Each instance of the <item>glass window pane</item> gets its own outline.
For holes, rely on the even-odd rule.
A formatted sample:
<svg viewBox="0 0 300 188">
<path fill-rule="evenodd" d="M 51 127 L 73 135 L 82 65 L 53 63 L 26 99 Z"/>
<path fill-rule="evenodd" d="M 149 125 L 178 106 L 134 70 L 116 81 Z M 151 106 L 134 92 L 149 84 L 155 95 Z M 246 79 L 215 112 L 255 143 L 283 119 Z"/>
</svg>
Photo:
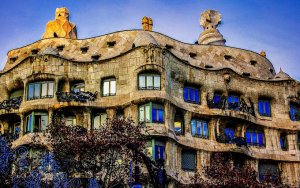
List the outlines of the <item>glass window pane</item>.
<svg viewBox="0 0 300 188">
<path fill-rule="evenodd" d="M 157 111 L 159 110 L 155 109 L 152 109 L 152 122 L 157 122 L 158 120 L 158 116 Z"/>
<path fill-rule="evenodd" d="M 262 115 L 264 113 L 263 102 L 264 101 L 259 101 L 258 105 L 259 113 Z"/>
<path fill-rule="evenodd" d="M 203 122 L 203 134 L 204 136 L 208 136 L 208 130 L 207 123 L 205 122 Z"/>
<path fill-rule="evenodd" d="M 195 90 L 195 102 L 198 103 L 200 102 L 199 94 L 199 90 Z"/>
<path fill-rule="evenodd" d="M 253 132 L 252 133 L 252 143 L 258 143 L 257 140 L 257 133 Z"/>
<path fill-rule="evenodd" d="M 151 122 L 151 114 L 150 105 L 146 105 L 145 109 L 146 107 L 146 113 L 145 111 L 146 115 L 146 122 Z"/>
<path fill-rule="evenodd" d="M 195 101 L 195 90 L 191 88 L 189 88 L 189 100 L 191 101 Z"/>
<path fill-rule="evenodd" d="M 251 133 L 247 131 L 246 134 L 246 141 L 247 143 L 251 143 Z"/>
<path fill-rule="evenodd" d="M 270 102 L 268 101 L 266 101 L 265 104 L 266 115 L 270 116 L 271 114 L 271 108 L 270 110 L 271 106 L 270 108 Z"/>
<path fill-rule="evenodd" d="M 35 85 L 34 83 L 34 98 L 40 98 L 40 90 L 41 84 L 40 83 L 36 83 Z"/>
<path fill-rule="evenodd" d="M 174 128 L 176 133 L 181 133 L 182 129 L 181 131 L 182 127 L 182 123 L 179 121 L 175 122 L 174 123 Z"/>
<path fill-rule="evenodd" d="M 139 88 L 145 89 L 146 86 L 145 77 L 144 75 L 140 75 L 139 78 Z"/>
<path fill-rule="evenodd" d="M 160 89 L 160 76 L 154 76 L 154 88 L 156 89 Z"/>
<path fill-rule="evenodd" d="M 164 120 L 164 111 L 162 110 L 158 110 L 158 120 L 159 122 L 163 122 Z"/>
<path fill-rule="evenodd" d="M 100 123 L 101 125 L 105 125 L 107 121 L 107 114 L 101 114 L 100 117 Z"/>
<path fill-rule="evenodd" d="M 184 100 L 185 102 L 188 101 L 188 88 L 186 87 L 184 87 L 183 94 Z"/>
<path fill-rule="evenodd" d="M 202 122 L 201 121 L 197 121 L 197 134 L 199 135 L 203 135 L 202 128 L 203 130 L 202 126 Z"/>
<path fill-rule="evenodd" d="M 45 131 L 48 125 L 48 116 L 46 115 L 42 115 L 41 118 L 41 131 Z"/>
<path fill-rule="evenodd" d="M 262 133 L 258 133 L 258 142 L 261 147 L 264 143 L 263 138 L 263 134 Z"/>
<path fill-rule="evenodd" d="M 110 82 L 110 94 L 115 95 L 116 93 L 116 82 L 117 81 L 113 80 L 111 81 Z"/>
<path fill-rule="evenodd" d="M 196 167 L 196 162 L 195 157 L 196 159 L 196 153 L 192 151 L 187 151 L 183 150 L 182 153 L 182 157 L 181 155 L 182 160 L 181 161 L 181 165 L 182 169 L 187 170 L 194 170 Z"/>
<path fill-rule="evenodd" d="M 48 84 L 46 83 L 42 83 L 42 91 L 41 95 L 42 97 L 46 97 L 47 95 L 47 88 Z"/>
<path fill-rule="evenodd" d="M 100 127 L 100 116 L 98 115 L 94 117 L 93 124 L 93 129 L 99 129 Z"/>
<path fill-rule="evenodd" d="M 108 96 L 109 94 L 109 82 L 107 81 L 106 80 L 103 84 L 103 96 Z"/>
<path fill-rule="evenodd" d="M 214 103 L 220 103 L 221 99 L 221 96 L 219 95 L 214 95 L 213 99 Z"/>
<path fill-rule="evenodd" d="M 153 89 L 153 77 L 154 76 L 151 75 L 147 76 L 147 89 Z"/>
<path fill-rule="evenodd" d="M 53 82 L 49 82 L 48 85 L 48 96 L 53 96 L 54 94 L 54 83 Z"/>
<path fill-rule="evenodd" d="M 29 84 L 28 89 L 28 100 L 31 100 L 34 96 L 34 84 Z"/>
<path fill-rule="evenodd" d="M 140 106 L 139 109 L 139 120 L 140 122 L 144 122 L 145 121 L 145 117 L 143 116 L 145 115 L 144 106 Z"/>
<path fill-rule="evenodd" d="M 197 126 L 196 128 L 197 124 L 196 126 L 197 122 L 196 120 L 192 120 L 191 123 L 191 133 L 192 135 L 196 135 L 196 134 Z"/>
</svg>

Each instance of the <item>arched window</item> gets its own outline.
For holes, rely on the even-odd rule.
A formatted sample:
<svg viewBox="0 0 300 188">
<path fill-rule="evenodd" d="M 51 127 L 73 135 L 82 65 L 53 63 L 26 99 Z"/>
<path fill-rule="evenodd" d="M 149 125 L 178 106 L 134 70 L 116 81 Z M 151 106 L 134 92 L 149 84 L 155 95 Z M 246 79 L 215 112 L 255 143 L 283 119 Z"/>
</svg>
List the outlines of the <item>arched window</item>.
<svg viewBox="0 0 300 188">
<path fill-rule="evenodd" d="M 245 136 L 246 136 L 246 141 L 248 145 L 250 145 L 262 147 L 265 145 L 265 141 L 264 134 L 263 130 L 261 129 L 250 127 L 248 128 L 247 128 Z"/>
<path fill-rule="evenodd" d="M 27 100 L 31 100 L 45 98 L 52 98 L 54 94 L 54 82 L 52 81 L 44 81 L 40 82 L 36 82 L 30 83 L 28 85 L 27 92 Z"/>
<path fill-rule="evenodd" d="M 156 73 L 140 73 L 138 77 L 138 89 L 141 90 L 160 90 L 161 88 L 161 78 L 160 74 Z"/>
</svg>

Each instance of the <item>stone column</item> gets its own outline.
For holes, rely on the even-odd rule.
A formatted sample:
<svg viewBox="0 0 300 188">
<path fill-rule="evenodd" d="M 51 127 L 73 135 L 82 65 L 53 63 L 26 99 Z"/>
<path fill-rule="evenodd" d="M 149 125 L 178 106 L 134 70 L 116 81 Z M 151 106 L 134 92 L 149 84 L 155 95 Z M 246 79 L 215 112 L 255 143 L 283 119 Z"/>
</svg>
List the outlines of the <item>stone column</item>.
<svg viewBox="0 0 300 188">
<path fill-rule="evenodd" d="M 25 133 L 25 128 L 26 124 L 25 126 L 26 121 L 25 123 L 24 118 L 25 118 L 23 114 L 20 114 L 20 134 L 19 132 L 20 136 L 20 137 L 24 135 Z"/>
<path fill-rule="evenodd" d="M 88 129 L 86 130 L 90 130 L 92 129 L 91 116 L 91 110 L 92 109 L 88 108 L 84 110 L 83 113 L 83 122 L 84 128 Z"/>
<path fill-rule="evenodd" d="M 191 134 L 191 126 L 190 125 L 192 116 L 192 112 L 186 111 L 184 115 L 184 120 L 185 130 L 185 134 Z"/>
<path fill-rule="evenodd" d="M 106 110 L 108 120 L 109 119 L 113 119 L 116 114 L 116 110 L 111 108 L 110 108 Z"/>
</svg>

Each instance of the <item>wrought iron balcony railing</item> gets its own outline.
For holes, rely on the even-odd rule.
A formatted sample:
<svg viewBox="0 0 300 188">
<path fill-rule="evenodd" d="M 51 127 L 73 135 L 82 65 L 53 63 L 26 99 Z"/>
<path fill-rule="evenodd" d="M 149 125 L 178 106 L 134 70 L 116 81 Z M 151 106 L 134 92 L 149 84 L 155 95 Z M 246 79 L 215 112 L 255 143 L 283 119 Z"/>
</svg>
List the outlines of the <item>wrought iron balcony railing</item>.
<svg viewBox="0 0 300 188">
<path fill-rule="evenodd" d="M 17 97 L 10 99 L 5 100 L 1 102 L 0 103 L 0 109 L 4 109 L 10 111 L 8 110 L 14 109 L 18 109 L 20 106 L 22 102 L 22 97 L 20 96 L 21 97 Z"/>
<path fill-rule="evenodd" d="M 222 143 L 235 144 L 240 147 L 243 146 L 247 146 L 247 143 L 245 138 L 243 137 L 237 137 L 231 138 L 224 135 L 220 135 L 216 137 L 217 142 Z"/>
<path fill-rule="evenodd" d="M 233 110 L 237 110 L 243 112 L 248 113 L 254 116 L 255 116 L 254 106 L 251 100 L 249 98 L 250 105 L 249 107 L 243 98 L 241 98 L 239 102 L 228 102 L 227 97 L 225 96 L 220 97 L 220 100 L 209 99 L 207 95 L 207 103 L 209 108 L 215 108 L 224 110 L 226 109 Z"/>
<path fill-rule="evenodd" d="M 80 102 L 84 103 L 90 101 L 95 101 L 97 96 L 97 92 L 93 93 L 89 92 L 76 92 L 73 91 L 69 92 L 56 92 L 57 98 L 58 101 L 61 102 L 72 102 L 70 101 Z"/>
</svg>

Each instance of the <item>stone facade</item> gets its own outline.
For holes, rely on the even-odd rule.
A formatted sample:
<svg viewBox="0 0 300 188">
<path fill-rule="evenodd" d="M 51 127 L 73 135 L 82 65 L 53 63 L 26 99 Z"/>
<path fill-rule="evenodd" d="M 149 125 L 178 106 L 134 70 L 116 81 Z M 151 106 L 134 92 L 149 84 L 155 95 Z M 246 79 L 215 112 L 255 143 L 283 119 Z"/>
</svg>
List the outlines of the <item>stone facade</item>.
<svg viewBox="0 0 300 188">
<path fill-rule="evenodd" d="M 195 151 L 196 170 L 200 172 L 209 164 L 212 152 L 242 153 L 246 156 L 246 162 L 250 162 L 257 171 L 261 162 L 268 162 L 276 164 L 279 170 L 282 181 L 295 187 L 300 187 L 300 148 L 299 144 L 300 124 L 298 118 L 294 119 L 290 117 L 291 106 L 300 106 L 299 96 L 300 88 L 299 82 L 293 79 L 283 72 L 276 75 L 272 64 L 266 57 L 251 51 L 221 45 L 203 44 L 187 44 L 156 32 L 140 30 L 129 30 L 116 32 L 93 38 L 77 40 L 62 38 L 55 38 L 43 39 L 23 47 L 12 50 L 8 53 L 8 60 L 4 69 L 0 74 L 0 102 L 12 98 L 13 93 L 19 92 L 23 99 L 22 103 L 17 108 L 5 109 L 0 110 L 0 123 L 2 132 L 13 132 L 12 125 L 20 125 L 20 137 L 13 142 L 14 147 L 28 143 L 33 133 L 26 131 L 28 125 L 27 118 L 32 112 L 41 112 L 46 113 L 49 121 L 52 113 L 59 108 L 75 117 L 76 124 L 85 126 L 89 130 L 94 127 L 93 117 L 99 112 L 106 114 L 108 118 L 121 114 L 132 119 L 136 122 L 141 121 L 140 106 L 151 102 L 161 105 L 163 112 L 163 121 L 145 123 L 153 139 L 164 143 L 166 167 L 167 173 L 175 179 L 188 183 L 194 172 L 182 169 L 182 154 L 185 149 Z M 228 125 L 232 126 L 234 131 L 234 137 L 239 138 L 245 137 L 250 126 L 255 130 L 262 130 L 263 138 L 263 144 L 258 143 L 252 141 L 242 146 L 220 139 Z M 74 83 L 84 83 L 84 91 L 97 94 L 96 99 L 85 102 L 71 101 L 59 101 L 57 92 L 71 92 Z M 54 83 L 53 95 L 38 99 L 28 98 L 30 94 L 29 87 L 31 83 L 50 81 Z M 236 108 L 230 108 L 227 104 L 222 108 L 212 106 L 212 102 L 217 94 L 227 97 L 233 95 L 239 97 L 239 105 L 243 100 L 248 108 L 244 111 L 241 105 Z M 156 89 L 141 89 L 139 83 L 140 77 L 143 73 L 160 75 L 160 87 Z M 192 121 L 195 119 L 207 122 L 207 135 L 198 136 L 192 133 Z M 199 91 L 199 103 L 191 103 L 185 100 L 184 96 L 187 85 Z M 104 96 L 103 82 L 109 77 L 116 81 L 116 90 L 112 96 Z M 271 111 L 269 116 L 261 115 L 259 108 L 260 99 L 268 101 Z M 182 122 L 182 133 L 176 135 L 175 120 L 179 111 Z M 280 139 L 284 132 L 287 146 L 283 149 Z"/>
</svg>

